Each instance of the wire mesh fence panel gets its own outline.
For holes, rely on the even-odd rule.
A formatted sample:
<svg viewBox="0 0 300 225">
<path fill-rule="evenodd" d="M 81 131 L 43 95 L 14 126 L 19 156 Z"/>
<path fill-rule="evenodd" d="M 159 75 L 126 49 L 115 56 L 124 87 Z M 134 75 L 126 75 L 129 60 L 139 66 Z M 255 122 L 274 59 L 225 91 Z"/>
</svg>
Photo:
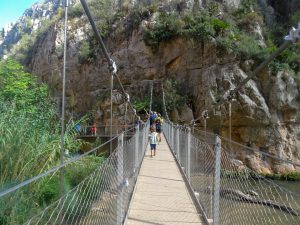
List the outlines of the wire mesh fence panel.
<svg viewBox="0 0 300 225">
<path fill-rule="evenodd" d="M 275 172 L 280 167 L 290 168 L 297 166 L 288 162 L 282 162 L 282 159 L 250 148 L 223 138 L 222 141 L 221 182 L 221 187 L 220 191 L 221 199 L 220 213 L 222 224 L 229 224 L 260 224 L 300 224 L 300 196 L 278 185 L 276 181 L 270 180 L 259 174 L 259 172 Z M 248 162 L 252 158 L 257 160 Z M 249 163 L 256 162 L 256 164 Z"/>
<path fill-rule="evenodd" d="M 116 148 L 110 156 L 105 160 L 99 161 L 96 154 L 98 148 L 93 149 L 92 155 L 87 154 L 71 160 L 60 167 L 55 168 L 45 175 L 38 177 L 28 185 L 23 186 L 5 194 L 1 193 L 0 202 L 0 206 L 2 210 L 0 213 L 1 224 L 29 224 L 33 225 L 58 224 L 108 224 L 121 224 L 125 218 L 130 202 L 139 170 L 146 148 L 146 138 L 149 132 L 149 126 L 143 125 L 139 131 L 135 135 L 131 136 L 124 133 L 119 135 Z M 52 195 L 56 195 L 60 187 L 59 176 L 61 170 L 64 170 L 65 178 L 73 187 L 65 187 L 66 192 L 62 196 L 55 199 Z M 140 152 L 136 159 L 136 149 Z M 109 141 L 100 146 L 109 145 Z M 37 190 L 37 193 L 30 190 Z"/>
<path fill-rule="evenodd" d="M 213 187 L 214 165 L 215 160 L 213 146 L 199 140 L 196 137 L 192 136 L 191 143 L 191 186 L 193 187 L 194 191 L 198 193 L 198 199 L 202 207 L 208 218 L 212 218 Z"/>
<path fill-rule="evenodd" d="M 188 171 L 186 171 L 187 167 L 187 134 L 185 128 L 180 128 L 179 131 L 179 162 L 181 166 L 182 166 L 185 173 Z"/>
<path fill-rule="evenodd" d="M 206 218 L 213 218 L 216 213 L 216 204 L 219 205 L 219 224 L 228 224 L 232 225 L 249 224 L 266 225 L 277 224 L 281 225 L 288 224 L 300 224 L 300 196 L 278 185 L 276 181 L 270 180 L 259 174 L 259 172 L 277 172 L 283 168 L 296 168 L 298 165 L 287 160 L 281 161 L 283 159 L 242 145 L 238 143 L 222 138 L 222 143 L 219 172 L 220 176 L 219 186 L 215 183 L 216 179 L 216 144 L 215 146 L 216 135 L 195 129 L 191 137 L 190 168 L 190 185 L 195 192 Z M 175 132 L 172 134 L 177 136 L 176 132 L 179 132 L 179 153 L 176 157 L 182 167 L 186 167 L 187 163 L 187 130 L 174 126 Z M 215 201 L 214 196 L 214 192 L 219 194 L 219 201 Z M 176 141 L 174 142 L 172 151 L 176 153 Z M 171 142 L 170 132 L 165 135 Z M 165 124 L 166 129 L 167 133 L 170 129 L 166 128 L 170 124 Z M 254 165 L 254 157 L 258 163 Z"/>
</svg>

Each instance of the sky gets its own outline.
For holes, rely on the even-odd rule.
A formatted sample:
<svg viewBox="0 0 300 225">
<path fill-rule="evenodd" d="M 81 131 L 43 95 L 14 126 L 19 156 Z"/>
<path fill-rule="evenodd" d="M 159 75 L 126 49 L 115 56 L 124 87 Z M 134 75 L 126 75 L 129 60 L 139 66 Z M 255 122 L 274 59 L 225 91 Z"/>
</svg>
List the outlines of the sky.
<svg viewBox="0 0 300 225">
<path fill-rule="evenodd" d="M 0 0 L 0 28 L 2 28 L 7 24 L 10 22 L 16 22 L 19 17 L 21 17 L 25 10 L 30 7 L 33 3 L 39 2 L 41 0 L 18 0 L 14 1 L 12 0 Z"/>
</svg>

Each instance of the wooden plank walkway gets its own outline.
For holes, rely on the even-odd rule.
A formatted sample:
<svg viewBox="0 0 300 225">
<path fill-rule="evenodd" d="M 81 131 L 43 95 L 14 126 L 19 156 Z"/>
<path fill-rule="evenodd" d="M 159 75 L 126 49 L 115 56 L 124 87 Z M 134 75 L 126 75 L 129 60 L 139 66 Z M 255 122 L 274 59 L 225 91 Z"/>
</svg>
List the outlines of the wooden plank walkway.
<svg viewBox="0 0 300 225">
<path fill-rule="evenodd" d="M 171 224 L 169 225 L 200 224 L 206 224 L 202 222 L 197 212 L 184 181 L 168 145 L 164 137 L 158 146 L 156 156 L 151 159 L 149 145 L 140 172 L 137 182 L 136 189 L 130 209 L 126 225 L 149 224 L 164 225 Z"/>
</svg>

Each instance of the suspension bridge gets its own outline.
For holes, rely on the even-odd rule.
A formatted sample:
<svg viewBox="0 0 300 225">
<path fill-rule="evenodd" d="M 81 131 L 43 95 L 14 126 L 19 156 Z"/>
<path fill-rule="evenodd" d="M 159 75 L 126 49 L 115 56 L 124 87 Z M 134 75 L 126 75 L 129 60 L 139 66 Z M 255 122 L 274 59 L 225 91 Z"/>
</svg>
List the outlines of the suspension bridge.
<svg viewBox="0 0 300 225">
<path fill-rule="evenodd" d="M 46 172 L 5 191 L 0 193 L 0 198 L 7 201 L 23 189 L 63 169 L 95 152 L 100 148 L 116 141 L 117 145 L 104 163 L 100 165 L 74 188 L 63 194 L 59 199 L 33 215 L 29 215 L 23 224 L 31 225 L 58 224 L 196 224 L 295 224 L 300 224 L 300 213 L 299 196 L 275 184 L 244 165 L 240 165 L 230 153 L 232 148 L 236 149 L 245 154 L 255 150 L 214 134 L 185 126 L 174 124 L 167 120 L 163 125 L 164 137 L 158 146 L 157 155 L 151 158 L 148 144 L 149 122 L 137 124 L 134 128 L 124 131 L 96 148 L 79 156 L 70 159 Z M 282 162 L 283 159 L 270 156 L 273 161 Z M 163 105 L 165 109 L 165 96 L 163 91 Z M 165 118 L 169 117 L 165 110 Z M 126 136 L 127 132 L 132 134 Z"/>
<path fill-rule="evenodd" d="M 19 224 L 15 221 L 23 221 L 22 224 L 31 225 L 60 224 L 72 225 L 77 224 L 87 225 L 94 224 L 104 225 L 137 224 L 224 224 L 237 225 L 242 224 L 273 225 L 300 224 L 300 196 L 286 189 L 267 179 L 245 165 L 235 158 L 245 160 L 249 153 L 258 155 L 275 164 L 285 163 L 297 169 L 300 165 L 264 152 L 244 146 L 229 139 L 186 125 L 173 124 L 168 117 L 164 90 L 162 85 L 162 99 L 165 122 L 163 126 L 163 134 L 162 141 L 159 145 L 156 156 L 150 157 L 148 141 L 149 129 L 149 121 L 141 121 L 130 101 L 130 97 L 126 92 L 117 74 L 117 69 L 115 63 L 109 56 L 100 34 L 85 1 L 80 0 L 107 60 L 111 74 L 111 120 L 109 129 L 104 129 L 104 133 L 82 133 L 83 136 L 103 136 L 111 138 L 101 145 L 78 156 L 68 159 L 64 158 L 64 134 L 65 68 L 64 66 L 62 119 L 62 138 L 61 161 L 59 165 L 49 170 L 4 191 L 0 192 L 1 202 L 8 203 L 21 192 L 37 185 L 47 177 L 60 172 L 63 184 L 65 170 L 73 164 L 80 161 L 104 147 L 111 149 L 109 157 L 72 189 L 68 191 L 61 190 L 61 196 L 54 202 L 47 205 L 41 210 L 36 210 L 29 214 L 3 224 Z M 112 93 L 115 78 L 118 82 L 126 99 L 128 108 L 134 113 L 136 123 L 130 126 L 125 122 L 114 133 L 112 122 Z M 68 5 L 66 2 L 65 25 L 65 42 L 66 44 L 67 12 Z M 152 109 L 153 84 L 151 86 L 149 108 Z M 64 65 L 66 64 L 66 45 L 65 43 L 64 58 Z M 16 204 L 20 204 L 27 199 L 19 199 Z M 207 119 L 207 111 L 202 117 Z M 232 96 L 235 90 L 226 95 Z M 240 156 L 233 155 L 238 151 Z M 289 46 L 292 40 L 287 40 Z"/>
</svg>

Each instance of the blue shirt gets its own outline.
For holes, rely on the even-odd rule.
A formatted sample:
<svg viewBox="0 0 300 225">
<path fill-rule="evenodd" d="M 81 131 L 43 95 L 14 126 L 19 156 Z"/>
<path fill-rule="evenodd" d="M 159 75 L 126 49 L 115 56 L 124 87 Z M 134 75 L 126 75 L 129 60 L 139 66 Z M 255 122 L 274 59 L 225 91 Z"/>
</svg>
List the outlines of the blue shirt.
<svg viewBox="0 0 300 225">
<path fill-rule="evenodd" d="M 153 123 L 155 120 L 157 116 L 155 114 L 151 114 L 153 115 L 150 115 L 150 123 Z"/>
</svg>

